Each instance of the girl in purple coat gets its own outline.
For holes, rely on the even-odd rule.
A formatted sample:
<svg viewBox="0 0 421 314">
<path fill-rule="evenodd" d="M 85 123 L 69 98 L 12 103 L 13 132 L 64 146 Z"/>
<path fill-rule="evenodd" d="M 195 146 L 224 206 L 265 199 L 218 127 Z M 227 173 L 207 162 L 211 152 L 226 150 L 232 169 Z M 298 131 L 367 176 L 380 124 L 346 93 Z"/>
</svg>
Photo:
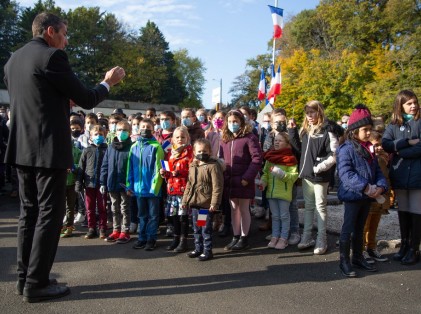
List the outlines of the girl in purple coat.
<svg viewBox="0 0 421 314">
<path fill-rule="evenodd" d="M 232 223 L 234 236 L 231 242 L 224 249 L 237 251 L 249 248 L 247 238 L 250 228 L 251 218 L 249 209 L 250 201 L 255 195 L 255 178 L 262 165 L 262 153 L 258 139 L 252 132 L 252 126 L 248 123 L 246 123 L 243 114 L 238 110 L 231 110 L 226 116 L 224 125 L 222 131 L 222 139 L 220 149 L 220 157 L 225 160 L 226 168 L 224 175 L 224 191 L 229 199 L 231 207 Z"/>
</svg>

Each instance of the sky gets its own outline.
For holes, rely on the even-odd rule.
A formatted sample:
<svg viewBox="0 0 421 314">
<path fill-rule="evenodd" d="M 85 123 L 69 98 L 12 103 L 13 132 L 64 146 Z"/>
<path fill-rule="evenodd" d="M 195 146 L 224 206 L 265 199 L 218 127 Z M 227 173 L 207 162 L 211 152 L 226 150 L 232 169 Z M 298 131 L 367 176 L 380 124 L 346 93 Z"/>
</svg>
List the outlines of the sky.
<svg viewBox="0 0 421 314">
<path fill-rule="evenodd" d="M 271 53 L 271 45 L 267 46 L 273 35 L 273 26 L 270 11 L 267 5 L 275 5 L 275 0 L 139 0 L 102 0 L 93 5 L 91 0 L 55 0 L 56 5 L 67 11 L 80 6 L 99 6 L 102 12 L 113 13 L 122 23 L 130 29 L 138 30 L 145 25 L 148 20 L 153 21 L 163 34 L 172 51 L 184 48 L 188 50 L 189 56 L 201 59 L 206 69 L 204 76 L 206 80 L 202 101 L 205 108 L 212 108 L 212 89 L 218 88 L 222 79 L 222 103 L 230 101 L 231 97 L 228 92 L 235 78 L 245 72 L 247 60 L 255 58 L 259 54 Z M 318 4 L 320 0 L 278 0 L 278 7 L 284 9 L 284 21 L 288 19 L 305 9 L 314 9 Z M 35 0 L 16 0 L 22 7 L 33 7 Z"/>
</svg>

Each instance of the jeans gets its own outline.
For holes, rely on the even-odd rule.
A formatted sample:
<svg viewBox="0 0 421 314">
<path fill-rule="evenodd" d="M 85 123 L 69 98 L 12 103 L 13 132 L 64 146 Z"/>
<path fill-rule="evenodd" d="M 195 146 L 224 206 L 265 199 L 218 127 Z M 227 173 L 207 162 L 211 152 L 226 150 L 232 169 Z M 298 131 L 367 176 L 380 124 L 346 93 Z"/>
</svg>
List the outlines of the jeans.
<svg viewBox="0 0 421 314">
<path fill-rule="evenodd" d="M 199 252 L 208 251 L 212 251 L 212 237 L 213 227 L 212 229 L 213 215 L 214 215 L 211 211 L 207 216 L 206 221 L 206 225 L 203 227 L 198 227 L 197 224 L 199 209 L 192 208 L 192 216 L 194 235 L 195 251 Z"/>
<path fill-rule="evenodd" d="M 328 182 L 313 182 L 306 179 L 302 180 L 303 190 L 303 194 L 305 202 L 304 223 L 304 235 L 310 235 L 312 230 L 314 214 L 316 209 L 317 220 L 318 236 L 317 234 L 318 240 L 323 241 L 326 239 L 327 209 L 327 200 Z"/>
<path fill-rule="evenodd" d="M 131 197 L 130 198 L 130 222 L 136 224 L 138 224 L 139 223 L 138 206 L 137 196 L 133 196 Z"/>
<path fill-rule="evenodd" d="M 354 202 L 344 202 L 344 220 L 340 236 L 340 241 L 349 241 L 351 238 L 352 233 L 352 239 L 354 243 L 362 242 L 365 223 L 369 212 L 370 206 L 370 200 L 362 200 Z M 362 251 L 362 244 L 361 249 Z"/>
<path fill-rule="evenodd" d="M 144 241 L 157 240 L 157 231 L 158 227 L 160 198 L 156 197 L 138 197 L 137 200 L 138 204 L 139 216 L 139 228 L 138 241 Z"/>
<path fill-rule="evenodd" d="M 290 202 L 280 199 L 276 199 L 270 198 L 268 200 L 270 208 L 272 215 L 272 237 L 278 238 L 281 237 L 285 239 L 288 239 L 290 227 L 290 211 L 289 213 Z"/>
</svg>

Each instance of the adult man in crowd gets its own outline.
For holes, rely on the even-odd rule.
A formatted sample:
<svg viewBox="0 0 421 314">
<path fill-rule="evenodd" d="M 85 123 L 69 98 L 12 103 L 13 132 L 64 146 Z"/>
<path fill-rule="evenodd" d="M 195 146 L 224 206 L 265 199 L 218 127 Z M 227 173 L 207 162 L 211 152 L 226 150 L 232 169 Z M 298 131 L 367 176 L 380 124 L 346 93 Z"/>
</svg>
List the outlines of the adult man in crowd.
<svg viewBox="0 0 421 314">
<path fill-rule="evenodd" d="M 49 278 L 58 245 L 60 229 L 65 210 L 66 170 L 71 168 L 72 163 L 71 142 L 69 122 L 69 100 L 71 99 L 79 106 L 85 109 L 91 109 L 108 96 L 109 88 L 119 82 L 125 75 L 124 69 L 116 67 L 107 72 L 103 81 L 92 89 L 85 88 L 71 69 L 66 54 L 63 50 L 67 44 L 67 23 L 53 14 L 41 13 L 35 17 L 32 25 L 33 39 L 13 54 L 5 66 L 5 75 L 4 80 L 10 95 L 11 112 L 10 133 L 5 162 L 16 166 L 18 175 L 20 196 L 20 215 L 18 227 L 17 262 L 18 281 L 17 286 L 17 293 L 22 294 L 26 302 L 35 302 L 61 297 L 70 293 L 70 288 L 57 285 L 57 280 Z"/>
</svg>

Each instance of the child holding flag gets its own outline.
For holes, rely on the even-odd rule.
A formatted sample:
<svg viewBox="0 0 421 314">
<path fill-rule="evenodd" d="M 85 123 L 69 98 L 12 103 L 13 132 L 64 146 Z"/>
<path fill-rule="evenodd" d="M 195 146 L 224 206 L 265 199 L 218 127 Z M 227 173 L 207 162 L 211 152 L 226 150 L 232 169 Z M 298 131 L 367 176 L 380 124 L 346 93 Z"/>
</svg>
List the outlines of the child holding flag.
<svg viewBox="0 0 421 314">
<path fill-rule="evenodd" d="M 186 188 L 187 181 L 189 170 L 189 166 L 193 158 L 193 152 L 188 131 L 186 127 L 179 127 L 174 130 L 172 141 L 172 147 L 166 156 L 165 161 L 162 161 L 162 167 L 160 171 L 161 176 L 167 181 L 167 212 L 173 223 L 174 229 L 174 235 L 172 243 L 167 248 L 168 251 L 173 251 L 177 253 L 181 253 L 187 251 L 188 223 L 188 214 L 186 208 L 182 208 L 181 205 L 183 194 Z"/>
<path fill-rule="evenodd" d="M 194 145 L 194 159 L 190 165 L 189 169 L 188 180 L 182 201 L 182 208 L 192 208 L 192 213 L 195 244 L 195 250 L 187 254 L 191 258 L 199 257 L 199 261 L 206 261 L 213 258 L 212 247 L 212 229 L 213 213 L 218 210 L 221 202 L 223 190 L 223 171 L 222 166 L 218 160 L 211 156 L 211 145 L 209 141 L 205 139 L 197 139 Z"/>
</svg>

